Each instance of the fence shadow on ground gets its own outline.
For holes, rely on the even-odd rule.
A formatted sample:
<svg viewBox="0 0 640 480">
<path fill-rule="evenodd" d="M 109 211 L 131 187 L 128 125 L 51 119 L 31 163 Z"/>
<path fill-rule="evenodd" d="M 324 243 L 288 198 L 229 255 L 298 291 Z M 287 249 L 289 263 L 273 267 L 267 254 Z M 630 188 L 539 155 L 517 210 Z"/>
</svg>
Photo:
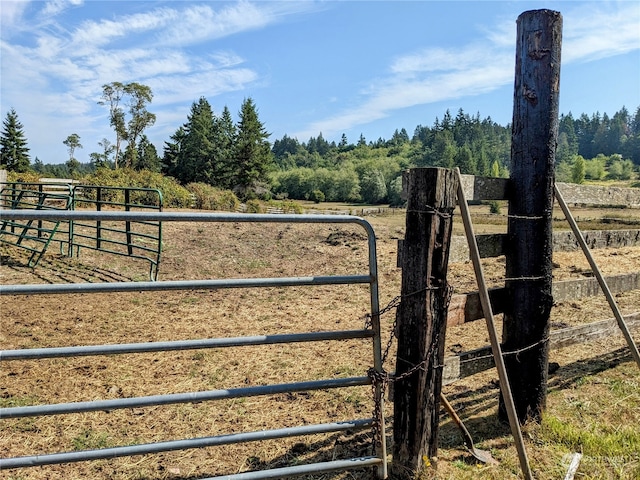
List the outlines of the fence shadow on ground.
<svg viewBox="0 0 640 480">
<path fill-rule="evenodd" d="M 11 254 L 1 254 L 0 259 L 0 265 L 5 266 L 15 271 L 23 272 L 28 270 L 36 282 L 51 284 L 60 283 L 71 283 L 120 282 L 131 282 L 135 279 L 114 270 L 85 263 L 77 259 L 71 259 L 63 254 L 49 254 L 43 257 L 36 268 L 28 266 L 28 256 L 21 252 L 11 252 Z"/>
<path fill-rule="evenodd" d="M 314 463 L 355 456 L 371 455 L 371 432 L 367 432 L 355 434 L 348 431 L 334 434 L 317 441 L 301 441 L 293 445 L 285 454 L 267 461 L 256 456 L 247 458 L 247 466 L 249 470 L 262 470 L 285 467 L 303 463 Z M 478 388 L 470 389 L 448 395 L 474 440 L 478 444 L 510 435 L 509 424 L 498 419 L 499 386 L 497 380 L 491 380 Z M 549 391 L 553 391 L 567 389 L 579 382 L 583 377 L 600 373 L 632 360 L 629 350 L 623 347 L 611 352 L 563 365 L 549 376 Z M 461 452 L 452 459 L 471 464 L 476 462 L 465 449 L 464 442 L 457 425 L 451 420 L 443 409 L 440 413 L 439 442 L 440 448 L 457 449 Z M 390 447 L 392 440 L 392 417 L 387 417 L 385 421 L 387 426 L 387 443 Z M 324 472 L 321 477 L 326 480 L 339 478 L 344 472 Z M 352 471 L 355 478 L 367 478 L 371 470 L 362 469 Z M 507 439 L 499 444 L 493 443 L 493 449 L 510 448 L 511 444 Z M 200 474 L 196 476 L 180 477 L 181 480 L 198 480 L 204 477 Z M 155 477 L 147 477 L 140 480 L 155 480 Z M 299 478 L 316 478 L 308 475 Z M 226 472 L 230 475 L 235 472 Z"/>
<path fill-rule="evenodd" d="M 478 388 L 465 390 L 448 396 L 469 431 L 476 442 L 495 439 L 510 434 L 509 424 L 498 419 L 499 384 L 497 380 L 492 380 Z M 623 363 L 633 361 L 629 351 L 625 346 L 619 349 L 586 359 L 581 359 L 561 366 L 549 375 L 548 388 L 550 392 L 568 389 L 577 384 L 586 376 L 593 375 L 612 369 Z M 459 447 L 464 450 L 464 445 L 457 426 L 447 416 L 443 410 L 440 414 L 439 442 L 441 447 L 454 448 Z M 460 459 L 465 459 L 469 455 L 463 454 Z"/>
</svg>

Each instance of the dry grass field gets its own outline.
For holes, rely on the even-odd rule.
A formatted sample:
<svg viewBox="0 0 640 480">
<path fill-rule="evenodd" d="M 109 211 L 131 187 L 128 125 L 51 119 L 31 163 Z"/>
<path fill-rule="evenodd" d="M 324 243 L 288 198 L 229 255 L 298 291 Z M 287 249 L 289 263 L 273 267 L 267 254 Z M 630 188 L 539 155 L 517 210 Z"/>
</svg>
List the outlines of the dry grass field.
<svg viewBox="0 0 640 480">
<path fill-rule="evenodd" d="M 257 335 L 362 328 L 369 305 L 367 288 L 360 286 L 319 286 L 206 291 L 17 296 L 0 295 L 0 348 L 7 349 Z M 0 406 L 4 407 L 208 390 L 363 375 L 371 364 L 371 346 L 364 340 L 329 342 L 29 361 L 3 361 L 0 365 Z M 527 449 L 537 480 L 563 478 L 571 453 L 584 453 L 576 479 L 640 479 L 640 375 L 620 335 L 605 340 L 551 352 L 551 360 L 560 366 L 550 377 L 547 417 L 542 424 L 525 427 Z M 343 389 L 35 418 L 0 421 L 0 457 L 19 456 L 135 444 L 370 417 L 373 407 L 368 386 Z M 359 274 L 367 272 L 366 235 L 360 226 L 344 225 L 165 223 L 159 280 Z M 0 477 L 10 479 L 192 479 L 369 454 L 370 432 L 355 434 L 330 434 L 106 460 L 2 471 Z M 509 479 L 518 477 L 517 455 L 508 428 L 497 420 L 497 373 L 493 370 L 447 385 L 444 390 L 480 447 L 491 451 L 499 466 L 475 465 L 466 451 L 455 425 L 442 412 L 438 472 L 425 472 L 425 478 L 460 479 Z M 72 260 L 51 249 L 34 270 L 26 266 L 27 256 L 17 248 L 1 246 L 0 284 L 136 281 L 147 279 L 148 267 L 145 263 L 85 250 Z M 386 304 L 400 293 L 400 271 L 396 266 L 397 240 L 404 237 L 404 215 L 368 217 L 376 232 L 381 306 Z M 603 297 L 556 303 L 552 313 L 552 326 L 559 328 L 613 317 Z M 593 251 L 604 274 L 638 272 L 640 268 L 640 247 Z M 447 330 L 447 355 L 489 344 L 485 323 L 481 321 Z M 555 280 L 590 276 L 588 263 L 580 252 L 555 253 Z M 617 228 L 601 217 L 638 219 L 637 211 L 576 211 L 583 228 Z M 449 281 L 459 294 L 477 289 L 470 263 L 451 263 Z M 505 231 L 504 216 L 489 215 L 485 207 L 474 207 L 477 233 Z M 503 284 L 504 258 L 483 261 L 489 286 Z M 640 311 L 640 290 L 616 295 L 623 314 Z M 371 479 L 370 470 L 314 476 L 323 479 Z M 382 317 L 385 342 L 390 336 L 395 315 L 393 309 Z M 392 402 L 386 402 L 387 438 L 391 438 Z M 385 368 L 394 371 L 394 346 Z M 567 228 L 560 220 L 553 228 Z"/>
</svg>

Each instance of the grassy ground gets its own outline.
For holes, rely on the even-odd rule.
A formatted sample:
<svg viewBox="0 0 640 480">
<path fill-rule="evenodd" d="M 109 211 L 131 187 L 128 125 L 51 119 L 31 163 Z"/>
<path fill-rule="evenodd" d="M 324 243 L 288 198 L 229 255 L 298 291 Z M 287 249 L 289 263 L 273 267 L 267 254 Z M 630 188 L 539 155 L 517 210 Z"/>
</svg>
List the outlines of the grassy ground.
<svg viewBox="0 0 640 480">
<path fill-rule="evenodd" d="M 0 340 L 3 349 L 251 335 L 362 328 L 368 307 L 368 292 L 364 287 L 327 286 L 249 290 L 23 296 L 0 296 L 1 323 Z M 0 403 L 2 407 L 216 389 L 364 375 L 372 360 L 367 342 L 353 341 L 102 357 L 2 362 L 0 370 Z M 562 479 L 572 453 L 583 453 L 576 479 L 640 479 L 640 374 L 619 337 L 552 352 L 551 361 L 560 365 L 550 378 L 547 412 L 542 423 L 525 427 L 527 450 L 537 479 Z M 369 417 L 372 411 L 369 386 L 344 389 L 28 419 L 0 421 L 0 456 L 4 457 L 132 444 Z M 160 280 L 350 274 L 366 272 L 367 251 L 364 233 L 359 227 L 286 225 L 252 226 L 245 224 L 172 224 L 165 225 Z M 194 479 L 243 471 L 368 454 L 371 434 L 349 432 L 247 444 L 1 472 L 4 479 L 112 478 L 119 479 Z M 520 468 L 509 429 L 497 420 L 497 374 L 492 370 L 446 386 L 445 391 L 480 448 L 490 450 L 500 465 L 488 467 L 472 463 L 455 426 L 442 412 L 437 478 L 516 479 Z M 34 270 L 27 268 L 25 255 L 15 248 L 1 247 L 0 284 L 93 281 L 145 280 L 148 266 L 127 259 L 83 251 L 79 258 L 70 259 L 50 252 Z M 368 217 L 376 230 L 381 304 L 386 305 L 400 292 L 400 271 L 396 268 L 397 240 L 404 237 L 403 215 Z M 557 303 L 552 312 L 552 325 L 575 325 L 612 317 L 603 298 Z M 446 355 L 487 345 L 488 338 L 483 321 L 448 329 Z M 605 274 L 639 271 L 640 247 L 594 252 Z M 579 253 L 565 252 L 554 255 L 554 279 L 582 278 L 589 275 L 587 262 Z M 458 294 L 476 289 L 470 264 L 451 264 L 450 281 Z M 474 207 L 477 232 L 505 231 L 505 218 L 488 215 L 488 207 Z M 485 274 L 491 286 L 503 284 L 504 259 L 484 260 Z M 624 315 L 640 310 L 640 291 L 621 293 L 617 298 Z M 371 479 L 368 470 L 314 476 L 323 479 Z M 602 212 L 580 211 L 584 229 L 602 224 Z M 393 310 L 382 317 L 385 339 L 390 337 L 395 314 Z M 387 436 L 391 437 L 392 402 L 386 402 Z M 386 369 L 394 370 L 393 348 Z M 436 478 L 433 469 L 424 473 L 425 478 Z M 622 211 L 636 219 L 638 212 Z"/>
</svg>

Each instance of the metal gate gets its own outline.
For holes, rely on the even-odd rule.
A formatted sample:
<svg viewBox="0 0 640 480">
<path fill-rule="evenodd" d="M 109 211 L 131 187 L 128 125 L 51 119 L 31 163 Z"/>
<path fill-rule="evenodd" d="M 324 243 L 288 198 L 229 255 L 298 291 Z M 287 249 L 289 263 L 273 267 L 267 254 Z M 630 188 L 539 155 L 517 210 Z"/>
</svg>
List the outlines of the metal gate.
<svg viewBox="0 0 640 480">
<path fill-rule="evenodd" d="M 377 267 L 375 235 L 371 225 L 363 218 L 348 216 L 299 215 L 117 212 L 41 211 L 5 210 L 1 212 L 2 220 L 95 221 L 178 222 L 226 222 L 358 224 L 365 229 L 368 240 L 368 271 L 358 275 L 227 279 L 100 283 L 1 285 L 1 295 L 21 295 L 178 290 L 208 290 L 246 288 L 363 284 L 369 285 L 371 325 L 360 330 L 344 330 L 227 338 L 205 338 L 175 341 L 9 350 L 0 351 L 0 362 L 49 358 L 222 348 L 232 346 L 266 345 L 362 338 L 371 340 L 373 370 L 382 374 Z M 0 470 L 102 459 L 206 447 L 322 433 L 371 429 L 375 431 L 372 455 L 353 458 L 249 472 L 214 478 L 243 479 L 281 478 L 307 474 L 376 466 L 377 478 L 387 478 L 387 468 L 382 391 L 377 383 L 374 393 L 375 412 L 372 417 L 340 422 L 315 424 L 293 427 L 98 449 L 0 459 Z M 216 400 L 293 392 L 331 389 L 373 384 L 370 375 L 356 377 L 327 379 L 222 390 L 213 390 L 105 400 L 0 408 L 0 419 L 42 416 Z"/>
</svg>

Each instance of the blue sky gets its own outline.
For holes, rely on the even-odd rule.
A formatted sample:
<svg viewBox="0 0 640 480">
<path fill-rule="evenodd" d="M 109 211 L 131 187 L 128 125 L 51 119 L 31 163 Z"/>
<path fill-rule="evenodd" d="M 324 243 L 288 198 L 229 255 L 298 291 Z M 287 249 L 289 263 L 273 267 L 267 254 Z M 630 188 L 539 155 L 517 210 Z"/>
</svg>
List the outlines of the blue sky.
<svg viewBox="0 0 640 480">
<path fill-rule="evenodd" d="M 322 133 L 325 139 L 339 141 L 343 133 L 354 144 L 362 133 L 368 141 L 391 137 L 395 129 L 405 128 L 411 136 L 417 125 L 429 126 L 449 108 L 454 115 L 459 108 L 506 125 L 512 117 L 516 19 L 523 11 L 544 8 L 560 11 L 564 18 L 560 98 L 561 113 L 614 113 L 624 105 L 633 113 L 640 104 L 640 4 L 637 0 L 585 2 L 575 1 L 241 1 L 84 1 L 80 0 L 0 1 L 1 33 L 0 113 L 3 119 L 13 106 L 23 124 L 31 154 L 46 163 L 62 163 L 69 158 L 63 142 L 72 132 L 80 135 L 83 149 L 75 151 L 75 158 L 86 163 L 102 138 L 114 141 L 106 107 L 97 105 L 104 83 L 136 81 L 150 86 L 155 96 L 149 110 L 157 115 L 156 124 L 145 132 L 162 155 L 162 144 L 185 122 L 192 103 L 204 95 L 218 115 L 226 104 L 236 118 L 243 99 L 252 97 L 272 142 L 286 134 L 303 142 Z"/>
</svg>

